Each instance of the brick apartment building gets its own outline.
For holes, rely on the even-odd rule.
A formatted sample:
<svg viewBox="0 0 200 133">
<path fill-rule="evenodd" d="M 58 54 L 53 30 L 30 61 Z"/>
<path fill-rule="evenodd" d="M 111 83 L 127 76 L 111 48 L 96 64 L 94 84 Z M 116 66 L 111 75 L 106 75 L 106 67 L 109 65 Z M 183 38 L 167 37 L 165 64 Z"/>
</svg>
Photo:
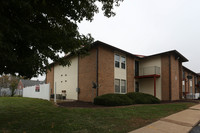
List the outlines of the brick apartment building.
<svg viewBox="0 0 200 133">
<path fill-rule="evenodd" d="M 151 94 L 157 97 L 162 100 L 178 100 L 182 98 L 186 92 L 195 92 L 196 89 L 187 89 L 187 81 L 182 78 L 184 69 L 185 75 L 186 77 L 187 73 L 192 74 L 197 78 L 197 82 L 200 81 L 199 75 L 186 68 L 182 66 L 182 63 L 189 61 L 185 57 L 175 50 L 153 55 L 149 56 L 145 56 L 135 55 L 120 49 L 99 41 L 93 42 L 93 44 L 88 56 L 82 57 L 67 57 L 71 59 L 71 65 L 69 68 L 68 66 L 64 67 L 59 65 L 55 63 L 52 64 L 51 71 L 48 70 L 46 76 L 46 82 L 50 84 L 51 88 L 51 92 L 54 93 L 54 88 L 56 85 L 56 93 L 59 94 L 65 93 L 68 99 L 71 99 L 85 101 L 92 101 L 97 96 L 109 93 L 120 93 L 124 94 L 130 92 L 141 92 Z M 196 82 L 195 81 L 192 87 L 194 87 Z M 192 82 L 193 82 L 194 78 L 191 78 Z M 184 81 L 186 82 L 184 87 Z"/>
<path fill-rule="evenodd" d="M 200 93 L 200 75 L 189 69 L 183 66 L 182 77 L 183 77 L 182 80 L 182 88 L 183 96 L 185 97 L 186 94 L 191 93 Z"/>
</svg>

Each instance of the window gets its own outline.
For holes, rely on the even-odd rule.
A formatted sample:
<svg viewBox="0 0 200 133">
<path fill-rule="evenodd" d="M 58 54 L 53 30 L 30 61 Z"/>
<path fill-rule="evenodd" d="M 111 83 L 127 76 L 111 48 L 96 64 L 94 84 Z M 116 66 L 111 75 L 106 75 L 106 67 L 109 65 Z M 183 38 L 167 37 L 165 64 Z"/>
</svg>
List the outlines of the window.
<svg viewBox="0 0 200 133">
<path fill-rule="evenodd" d="M 115 54 L 115 67 L 118 67 L 119 69 L 120 65 L 120 56 Z"/>
<path fill-rule="evenodd" d="M 121 80 L 121 93 L 126 93 L 126 81 L 125 80 Z"/>
<path fill-rule="evenodd" d="M 139 61 L 135 61 L 135 76 L 139 76 Z"/>
<path fill-rule="evenodd" d="M 193 93 L 193 89 L 192 80 L 188 80 L 190 81 L 189 85 L 190 83 L 190 93 Z"/>
<path fill-rule="evenodd" d="M 185 79 L 185 72 L 183 70 L 182 73 L 183 79 Z"/>
<path fill-rule="evenodd" d="M 115 93 L 126 93 L 126 80 L 115 79 Z"/>
<path fill-rule="evenodd" d="M 126 69 L 126 58 L 122 56 L 120 56 L 116 54 L 115 55 L 115 67 L 119 68 Z"/>
<path fill-rule="evenodd" d="M 121 57 L 121 68 L 124 69 L 125 69 L 126 60 L 125 57 Z"/>
<path fill-rule="evenodd" d="M 120 79 L 115 79 L 115 93 L 120 93 Z"/>
<path fill-rule="evenodd" d="M 185 81 L 182 81 L 182 92 L 185 92 Z"/>
<path fill-rule="evenodd" d="M 35 92 L 40 92 L 40 87 L 41 86 L 37 85 L 35 87 Z"/>
<path fill-rule="evenodd" d="M 139 92 L 139 82 L 136 82 L 135 85 L 135 92 Z"/>
</svg>

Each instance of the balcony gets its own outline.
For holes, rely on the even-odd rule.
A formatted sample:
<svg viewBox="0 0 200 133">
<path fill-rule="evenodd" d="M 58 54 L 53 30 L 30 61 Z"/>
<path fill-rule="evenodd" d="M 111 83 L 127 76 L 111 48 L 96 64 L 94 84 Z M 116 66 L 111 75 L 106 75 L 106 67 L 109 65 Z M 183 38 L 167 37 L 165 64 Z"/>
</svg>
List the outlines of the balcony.
<svg viewBox="0 0 200 133">
<path fill-rule="evenodd" d="M 156 96 L 156 78 L 159 78 L 160 76 L 160 67 L 156 66 L 152 66 L 148 67 L 145 67 L 141 68 L 138 72 L 136 68 L 135 74 L 135 78 L 138 79 L 149 78 L 153 78 L 154 86 L 154 96 Z"/>
<path fill-rule="evenodd" d="M 156 77 L 160 77 L 160 67 L 156 66 L 151 66 L 149 67 L 144 67 L 139 70 L 139 74 L 136 74 L 135 78 L 147 78 L 150 77 L 148 78 Z"/>
</svg>

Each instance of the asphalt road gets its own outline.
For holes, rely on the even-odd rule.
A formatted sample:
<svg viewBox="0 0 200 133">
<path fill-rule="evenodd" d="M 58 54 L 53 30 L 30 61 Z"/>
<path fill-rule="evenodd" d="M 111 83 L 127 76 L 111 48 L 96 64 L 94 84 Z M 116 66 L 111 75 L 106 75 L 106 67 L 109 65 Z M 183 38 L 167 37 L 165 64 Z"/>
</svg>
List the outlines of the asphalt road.
<svg viewBox="0 0 200 133">
<path fill-rule="evenodd" d="M 191 133 L 200 133 L 200 123 L 198 124 L 196 124 L 198 125 L 194 127 L 190 132 Z"/>
</svg>

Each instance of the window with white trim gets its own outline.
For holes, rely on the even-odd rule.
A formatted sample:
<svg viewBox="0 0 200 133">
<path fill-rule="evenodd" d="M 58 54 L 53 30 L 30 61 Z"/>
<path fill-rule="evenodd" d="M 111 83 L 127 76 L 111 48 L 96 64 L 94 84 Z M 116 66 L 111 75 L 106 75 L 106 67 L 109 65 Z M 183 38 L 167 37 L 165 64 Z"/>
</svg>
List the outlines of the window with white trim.
<svg viewBox="0 0 200 133">
<path fill-rule="evenodd" d="M 120 93 L 120 79 L 115 79 L 115 93 Z"/>
<path fill-rule="evenodd" d="M 120 66 L 120 56 L 116 54 L 115 55 L 115 67 L 119 68 Z"/>
<path fill-rule="evenodd" d="M 118 79 L 115 79 L 115 93 L 126 93 L 127 92 L 126 89 L 126 80 L 120 79 L 122 80 Z"/>
<path fill-rule="evenodd" d="M 121 80 L 121 93 L 126 93 L 126 80 Z"/>
<path fill-rule="evenodd" d="M 121 68 L 124 69 L 125 69 L 126 63 L 126 58 L 125 57 L 121 57 Z"/>
<path fill-rule="evenodd" d="M 119 68 L 126 69 L 126 58 L 123 56 L 121 56 L 117 54 L 116 53 L 114 57 L 115 61 L 115 67 Z"/>
</svg>

